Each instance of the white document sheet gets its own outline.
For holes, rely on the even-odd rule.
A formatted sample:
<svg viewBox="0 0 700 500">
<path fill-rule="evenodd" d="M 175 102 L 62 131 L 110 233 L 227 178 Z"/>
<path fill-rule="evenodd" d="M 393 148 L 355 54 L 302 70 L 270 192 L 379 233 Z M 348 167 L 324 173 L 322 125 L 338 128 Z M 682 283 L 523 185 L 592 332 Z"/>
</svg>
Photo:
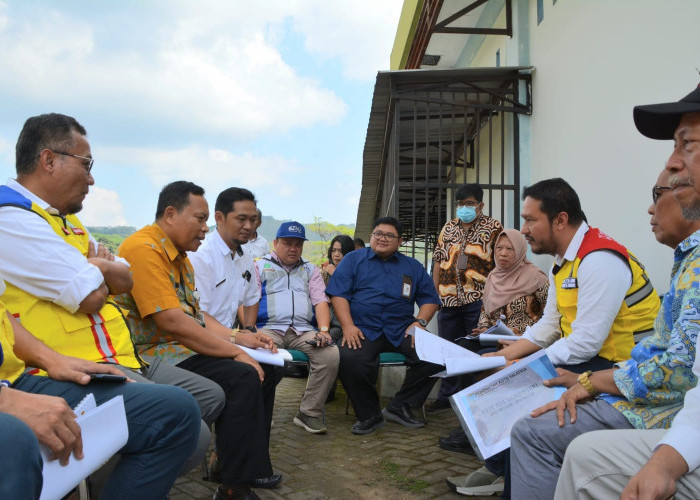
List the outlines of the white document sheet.
<svg viewBox="0 0 700 500">
<path fill-rule="evenodd" d="M 237 347 L 241 348 L 257 361 L 261 363 L 269 364 L 279 366 L 284 366 L 285 360 L 293 360 L 291 355 L 286 349 L 278 349 L 278 353 L 272 354 L 269 350 L 261 348 L 253 349 L 243 346 L 237 345 Z"/>
<path fill-rule="evenodd" d="M 123 397 L 118 396 L 96 407 L 94 396 L 89 393 L 75 408 L 76 420 L 81 429 L 84 456 L 83 460 L 77 460 L 72 455 L 67 466 L 62 466 L 58 460 L 49 460 L 49 449 L 42 445 L 41 450 L 43 461 L 43 486 L 40 499 L 45 500 L 61 499 L 83 479 L 99 468 L 125 445 L 128 439 L 128 430 L 124 406 Z"/>
<path fill-rule="evenodd" d="M 502 339 L 502 340 L 515 341 L 519 339 L 519 337 L 512 335 L 503 335 L 482 333 L 478 338 L 481 345 L 486 346 L 493 346 L 498 345 L 498 341 Z"/>
<path fill-rule="evenodd" d="M 544 349 L 537 352 L 478 382 L 450 397 L 450 401 L 474 449 L 482 461 L 510 447 L 510 431 L 515 422 L 535 409 L 559 398 L 564 391 L 565 387 L 545 387 L 542 381 L 558 376 Z"/>
<path fill-rule="evenodd" d="M 505 365 L 505 357 L 497 356 L 484 358 L 462 347 L 415 326 L 411 334 L 415 336 L 415 348 L 419 359 L 437 364 L 446 365 L 446 370 L 435 375 L 439 377 L 444 377 L 485 370 Z"/>
<path fill-rule="evenodd" d="M 482 335 L 492 335 L 507 336 L 516 337 L 516 334 L 509 328 L 500 320 L 493 326 L 481 333 L 482 334 L 470 335 L 462 338 L 472 339 L 481 338 Z"/>
</svg>

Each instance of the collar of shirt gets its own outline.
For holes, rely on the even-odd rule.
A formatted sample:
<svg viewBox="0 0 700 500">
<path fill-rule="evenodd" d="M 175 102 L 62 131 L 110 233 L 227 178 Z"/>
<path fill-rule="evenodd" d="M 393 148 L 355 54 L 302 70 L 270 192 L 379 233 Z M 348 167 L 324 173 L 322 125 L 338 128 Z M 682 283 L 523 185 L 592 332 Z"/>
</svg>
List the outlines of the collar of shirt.
<svg viewBox="0 0 700 500">
<path fill-rule="evenodd" d="M 686 238 L 680 243 L 678 245 L 674 251 L 674 261 L 682 260 L 687 253 L 694 248 L 700 245 L 700 229 L 690 235 Z"/>
<path fill-rule="evenodd" d="M 58 210 L 52 207 L 46 202 L 42 199 L 30 191 L 14 179 L 10 178 L 6 183 L 9 187 L 18 192 L 35 203 L 50 214 L 53 215 L 59 215 Z"/>
<path fill-rule="evenodd" d="M 302 265 L 306 262 L 301 257 L 298 263 L 291 266 L 288 266 L 283 263 L 279 258 L 275 251 L 271 251 L 270 255 L 275 262 L 282 267 L 288 272 L 297 267 L 298 266 Z"/>
<path fill-rule="evenodd" d="M 152 223 L 151 228 L 156 234 L 161 243 L 164 250 L 170 261 L 174 261 L 180 256 L 186 257 L 186 253 L 182 254 L 177 250 L 172 242 L 162 229 L 157 223 Z"/>
<path fill-rule="evenodd" d="M 237 249 L 234 253 L 224 241 L 216 228 L 209 237 L 211 238 L 211 245 L 225 256 L 231 256 L 234 262 L 238 259 L 243 255 L 243 251 L 240 245 L 237 248 Z"/>
<path fill-rule="evenodd" d="M 398 251 L 393 254 L 389 257 L 385 259 L 381 257 L 377 254 L 370 248 L 368 246 L 368 259 L 372 259 L 376 258 L 382 261 L 398 260 L 398 256 L 399 252 Z"/>
<path fill-rule="evenodd" d="M 586 222 L 582 222 L 570 242 L 564 255 L 562 256 L 556 254 L 554 258 L 556 265 L 561 266 L 564 260 L 571 262 L 574 261 L 585 235 L 589 229 L 589 227 Z"/>
</svg>

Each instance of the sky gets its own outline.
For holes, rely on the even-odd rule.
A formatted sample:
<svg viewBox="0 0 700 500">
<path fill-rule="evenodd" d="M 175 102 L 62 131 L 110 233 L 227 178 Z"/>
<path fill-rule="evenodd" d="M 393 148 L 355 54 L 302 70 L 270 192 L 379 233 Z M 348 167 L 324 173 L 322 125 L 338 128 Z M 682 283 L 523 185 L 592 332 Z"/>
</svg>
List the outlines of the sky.
<svg viewBox="0 0 700 500">
<path fill-rule="evenodd" d="M 153 221 L 158 193 L 167 182 L 189 179 L 205 188 L 213 222 L 213 206 L 217 193 L 231 186 L 247 187 L 255 194 L 263 214 L 308 223 L 316 216 L 337 224 L 355 222 L 361 186 L 362 154 L 377 71 L 389 69 L 389 59 L 403 0 L 262 0 L 200 0 L 40 1 L 0 0 L 0 182 L 14 176 L 14 146 L 26 118 L 51 111 L 74 116 L 87 130 L 95 165 L 93 171 L 95 182 L 79 216 L 87 226 L 130 225 L 140 227 Z"/>
</svg>

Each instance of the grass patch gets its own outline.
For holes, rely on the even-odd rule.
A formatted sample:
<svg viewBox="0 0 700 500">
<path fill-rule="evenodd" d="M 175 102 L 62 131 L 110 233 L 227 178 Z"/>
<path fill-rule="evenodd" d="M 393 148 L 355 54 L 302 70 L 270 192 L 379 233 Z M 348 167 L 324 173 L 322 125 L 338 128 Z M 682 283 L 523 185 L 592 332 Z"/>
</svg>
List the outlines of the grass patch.
<svg viewBox="0 0 700 500">
<path fill-rule="evenodd" d="M 412 479 L 405 476 L 399 471 L 399 465 L 395 463 L 387 461 L 381 461 L 380 464 L 382 472 L 388 480 L 401 490 L 413 493 L 419 493 L 431 485 L 430 483 L 424 480 L 418 479 Z"/>
</svg>

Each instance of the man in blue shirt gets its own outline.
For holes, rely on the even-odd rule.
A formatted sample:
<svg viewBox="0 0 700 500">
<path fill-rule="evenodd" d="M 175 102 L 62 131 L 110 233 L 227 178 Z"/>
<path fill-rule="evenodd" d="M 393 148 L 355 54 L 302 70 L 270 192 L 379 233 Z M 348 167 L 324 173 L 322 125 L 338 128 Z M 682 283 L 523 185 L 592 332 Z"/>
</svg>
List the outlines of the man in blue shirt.
<svg viewBox="0 0 700 500">
<path fill-rule="evenodd" d="M 425 327 L 439 307 L 440 301 L 431 278 L 419 262 L 398 252 L 401 242 L 401 224 L 393 216 L 375 220 L 369 248 L 359 249 L 346 255 L 334 273 L 326 290 L 343 331 L 340 353 L 339 376 L 359 420 L 350 431 L 355 434 L 368 434 L 385 425 L 387 419 L 409 427 L 420 428 L 425 424 L 413 416 L 409 407 L 422 406 L 437 379 L 429 376 L 441 370 L 441 366 L 420 361 L 415 352 L 413 337 L 407 334 L 412 326 Z M 375 388 L 379 365 L 379 354 L 388 350 L 405 354 L 409 367 L 402 387 L 385 409 L 381 412 L 378 394 Z M 420 307 L 418 313 L 414 318 L 414 303 Z"/>
</svg>

